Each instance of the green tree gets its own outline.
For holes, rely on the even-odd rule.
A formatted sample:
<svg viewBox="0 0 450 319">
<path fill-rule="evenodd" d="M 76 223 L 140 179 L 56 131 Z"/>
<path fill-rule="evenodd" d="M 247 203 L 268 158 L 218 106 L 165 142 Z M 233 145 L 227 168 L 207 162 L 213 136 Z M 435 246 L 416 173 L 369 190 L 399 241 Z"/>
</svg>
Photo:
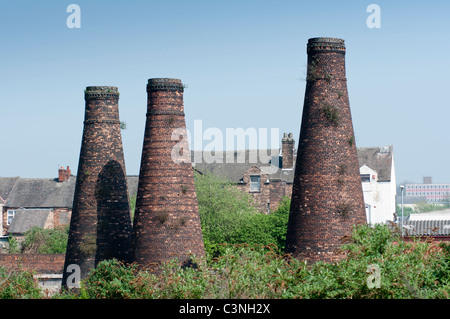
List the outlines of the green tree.
<svg viewBox="0 0 450 319">
<path fill-rule="evenodd" d="M 22 244 L 22 252 L 25 253 L 55 254 L 61 253 L 65 253 L 67 245 L 69 226 L 62 227 L 58 227 L 53 229 L 44 229 L 38 226 L 34 226 L 25 233 L 24 236 L 25 238 Z"/>
<path fill-rule="evenodd" d="M 135 193 L 132 197 L 131 195 L 130 202 L 130 211 L 131 221 L 133 221 L 134 215 L 135 214 L 136 202 L 137 195 Z"/>
<path fill-rule="evenodd" d="M 205 249 L 210 252 L 215 252 L 218 248 L 217 244 L 233 242 L 236 230 L 244 226 L 249 221 L 249 216 L 258 214 L 257 210 L 253 203 L 251 196 L 241 191 L 234 185 L 228 181 L 211 174 L 202 174 L 195 173 L 195 183 L 198 202 L 199 212 L 205 245 Z"/>
<path fill-rule="evenodd" d="M 33 277 L 34 273 L 32 271 L 24 270 L 9 270 L 1 265 L 0 270 L 0 299 L 34 299 L 42 297 L 42 292 L 38 284 L 38 281 Z"/>
<path fill-rule="evenodd" d="M 268 245 L 275 244 L 280 252 L 284 251 L 290 207 L 290 198 L 284 198 L 281 202 L 279 207 L 276 210 L 269 214 L 253 214 L 249 216 L 247 222 L 235 229 L 232 239 L 233 240 L 228 243 L 237 244 L 245 243 L 251 245 Z"/>
</svg>

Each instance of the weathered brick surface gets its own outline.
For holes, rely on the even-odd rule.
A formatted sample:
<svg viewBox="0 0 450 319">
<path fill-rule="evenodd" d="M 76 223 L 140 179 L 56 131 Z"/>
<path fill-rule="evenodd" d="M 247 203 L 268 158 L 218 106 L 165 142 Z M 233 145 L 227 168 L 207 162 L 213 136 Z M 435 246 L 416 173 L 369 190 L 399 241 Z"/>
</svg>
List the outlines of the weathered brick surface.
<svg viewBox="0 0 450 319">
<path fill-rule="evenodd" d="M 148 98 L 147 116 L 143 146 L 132 238 L 132 260 L 144 267 L 155 265 L 175 257 L 179 258 L 182 263 L 189 262 L 189 253 L 199 256 L 204 256 L 204 249 L 191 161 L 187 139 L 178 134 L 171 136 L 175 130 L 185 131 L 185 119 L 183 101 L 184 88 L 180 80 L 174 79 L 160 78 L 162 79 L 150 79 L 147 86 Z M 172 154 L 181 154 L 185 160 L 180 162 L 172 158 Z M 176 145 L 182 150 L 173 152 Z"/>
<path fill-rule="evenodd" d="M 295 141 L 292 135 L 292 133 L 287 134 L 285 133 L 282 139 L 282 168 L 285 169 L 292 169 L 294 166 L 294 155 Z"/>
<path fill-rule="evenodd" d="M 128 193 L 120 126 L 118 104 L 119 94 L 116 87 L 95 86 L 86 88 L 85 95 L 85 117 L 84 126 L 73 206 L 65 264 L 65 268 L 72 263 L 80 266 L 82 279 L 100 260 L 115 258 L 122 260 L 128 260 L 131 232 L 131 224 Z"/>
<path fill-rule="evenodd" d="M 356 146 L 354 142 L 354 134 L 347 90 L 345 67 L 345 46 L 343 40 L 328 38 L 314 38 L 309 40 L 307 49 L 308 55 L 308 70 L 304 104 L 292 195 L 291 208 L 288 226 L 286 251 L 296 257 L 302 259 L 331 261 L 341 258 L 334 253 L 340 246 L 342 236 L 350 234 L 352 225 L 366 222 L 362 188 L 361 184 Z"/>
<path fill-rule="evenodd" d="M 0 266 L 7 268 L 9 270 L 14 270 L 18 271 L 23 270 L 29 270 L 34 271 L 38 274 L 61 274 L 63 271 L 63 267 L 65 258 L 65 254 L 0 254 Z"/>
</svg>

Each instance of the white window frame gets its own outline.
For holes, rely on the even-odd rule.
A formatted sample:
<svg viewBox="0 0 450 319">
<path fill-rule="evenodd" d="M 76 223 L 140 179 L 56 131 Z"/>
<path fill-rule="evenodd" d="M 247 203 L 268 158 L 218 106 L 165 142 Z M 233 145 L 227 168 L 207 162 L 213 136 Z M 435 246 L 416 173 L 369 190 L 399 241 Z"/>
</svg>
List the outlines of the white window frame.
<svg viewBox="0 0 450 319">
<path fill-rule="evenodd" d="M 16 212 L 16 210 L 7 210 L 7 221 L 6 219 L 7 225 L 11 225 L 11 224 Z"/>
<path fill-rule="evenodd" d="M 261 176 L 259 175 L 250 175 L 250 192 L 260 192 L 261 190 Z M 256 181 L 252 181 L 252 178 L 256 178 L 258 180 Z"/>
</svg>

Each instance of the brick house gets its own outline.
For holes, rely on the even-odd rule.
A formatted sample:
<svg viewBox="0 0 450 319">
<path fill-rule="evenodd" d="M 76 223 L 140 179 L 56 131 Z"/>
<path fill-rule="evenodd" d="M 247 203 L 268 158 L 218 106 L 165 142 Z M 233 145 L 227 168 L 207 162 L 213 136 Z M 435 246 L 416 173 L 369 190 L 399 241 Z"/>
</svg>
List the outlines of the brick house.
<svg viewBox="0 0 450 319">
<path fill-rule="evenodd" d="M 193 160 L 193 166 L 196 171 L 202 174 L 210 173 L 233 182 L 243 191 L 251 194 L 259 211 L 266 214 L 276 209 L 281 199 L 285 196 L 291 197 L 292 189 L 292 185 L 294 173 L 295 152 L 294 151 L 294 140 L 291 134 L 284 134 L 282 142 L 282 149 L 229 151 L 214 153 L 215 162 L 210 163 L 204 160 L 198 163 Z M 192 159 L 203 158 L 197 154 L 193 150 L 192 155 Z"/>
<path fill-rule="evenodd" d="M 0 221 L 2 231 L 2 235 L 15 234 L 21 234 L 33 226 L 38 226 L 44 228 L 54 228 L 59 226 L 68 224 L 72 205 L 74 188 L 76 179 L 70 174 L 70 167 L 66 169 L 59 169 L 58 178 L 54 179 L 36 178 L 22 178 L 18 177 L 4 178 L 0 178 L 0 194 L 4 199 L 5 203 L 2 210 L 2 217 Z"/>
<path fill-rule="evenodd" d="M 0 223 L 1 235 L 6 236 L 10 234 L 21 235 L 33 226 L 38 226 L 44 228 L 53 228 L 70 224 L 71 214 L 76 181 L 76 176 L 71 175 L 70 167 L 66 169 L 60 167 L 57 178 L 32 178 L 10 177 L 0 177 L 0 208 L 1 216 Z M 129 176 L 128 179 L 130 194 L 136 194 L 138 176 Z"/>
<path fill-rule="evenodd" d="M 264 213 L 269 213 L 277 208 L 280 201 L 284 196 L 291 197 L 296 157 L 295 141 L 291 134 L 284 133 L 280 149 L 215 152 L 213 161 L 207 159 L 206 154 L 195 154 L 196 150 L 191 152 L 194 169 L 200 173 L 210 173 L 233 182 L 243 191 L 251 194 L 259 210 Z M 0 222 L 3 236 L 12 232 L 16 234 L 22 233 L 34 225 L 46 228 L 69 224 L 72 208 L 76 177 L 71 175 L 70 168 L 65 169 L 61 168 L 58 172 L 58 179 L 7 177 L 9 178 L 0 178 L 0 211 L 2 215 Z M 380 147 L 357 148 L 366 209 L 367 221 L 373 223 L 381 223 L 394 220 L 396 187 L 393 151 L 393 146 Z M 130 198 L 137 193 L 138 176 L 127 176 L 128 187 Z M 198 164 L 193 160 L 201 158 Z"/>
<path fill-rule="evenodd" d="M 291 133 L 283 133 L 280 149 L 215 152 L 214 157 L 215 161 L 205 161 L 205 157 L 191 151 L 194 169 L 200 173 L 210 173 L 229 180 L 237 185 L 241 190 L 251 194 L 259 210 L 264 213 L 269 213 L 277 208 L 280 201 L 284 196 L 291 197 L 296 159 L 295 141 Z M 384 223 L 388 221 L 394 221 L 396 185 L 393 150 L 393 146 L 383 146 L 381 147 L 365 147 L 357 148 L 361 179 L 366 207 L 367 223 Z M 199 158 L 204 160 L 198 162 Z"/>
<path fill-rule="evenodd" d="M 232 151 L 218 152 L 214 154 L 215 161 L 211 163 L 204 160 L 198 163 L 193 161 L 193 168 L 200 173 L 211 173 L 219 177 L 227 179 L 234 183 L 243 191 L 250 193 L 253 198 L 258 209 L 262 212 L 267 214 L 276 209 L 281 199 L 285 196 L 290 197 L 292 192 L 292 185 L 294 174 L 294 165 L 296 156 L 295 149 L 295 141 L 292 136 L 292 133 L 287 134 L 285 133 L 282 140 L 282 149 Z M 193 150 L 192 155 L 192 159 L 203 158 L 197 154 Z"/>
</svg>

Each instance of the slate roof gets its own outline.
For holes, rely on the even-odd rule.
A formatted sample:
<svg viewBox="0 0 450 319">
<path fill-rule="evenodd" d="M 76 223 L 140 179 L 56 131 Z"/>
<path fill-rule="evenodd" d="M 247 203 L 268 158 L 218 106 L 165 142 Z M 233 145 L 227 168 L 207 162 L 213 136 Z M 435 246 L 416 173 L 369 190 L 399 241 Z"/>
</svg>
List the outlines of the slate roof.
<svg viewBox="0 0 450 319">
<path fill-rule="evenodd" d="M 39 227 L 44 228 L 48 218 L 51 211 L 50 209 L 18 209 L 15 213 L 14 217 L 8 230 L 8 233 L 13 234 L 22 234 L 24 233 L 34 226 L 38 226 Z"/>
<path fill-rule="evenodd" d="M 13 188 L 6 199 L 7 206 L 12 207 L 22 207 L 26 208 L 35 207 L 44 207 L 48 208 L 53 207 L 71 207 L 72 205 L 76 179 L 77 178 L 71 177 L 68 181 L 60 183 L 54 179 L 34 178 L 18 178 Z"/>
<path fill-rule="evenodd" d="M 357 148 L 359 164 L 361 166 L 366 165 L 378 173 L 378 182 L 391 181 L 391 175 L 393 155 L 393 146 L 392 146 L 372 147 L 361 147 Z"/>
<path fill-rule="evenodd" d="M 295 169 L 285 170 L 281 169 L 281 158 L 279 149 L 273 149 L 262 154 L 272 155 L 269 160 L 263 156 L 261 160 L 258 152 L 257 150 L 218 152 L 214 154 L 223 159 L 223 163 L 207 163 L 204 159 L 202 163 L 194 163 L 196 153 L 202 152 L 200 151 L 191 151 L 193 165 L 195 169 L 202 173 L 210 172 L 220 177 L 225 178 L 233 182 L 238 183 L 246 171 L 253 166 L 256 166 L 272 173 L 268 174 L 270 179 L 280 179 L 284 180 L 288 183 L 292 183 L 294 177 Z M 393 146 L 384 146 L 380 147 L 363 147 L 357 148 L 358 155 L 359 167 L 365 165 L 378 172 L 378 181 L 390 181 L 391 177 L 393 154 Z M 227 155 L 235 159 L 229 163 L 225 161 Z M 245 161 L 241 162 L 238 161 L 239 158 L 245 158 Z M 252 158 L 256 158 L 258 162 L 251 161 Z M 293 154 L 296 154 L 296 149 Z"/>
<path fill-rule="evenodd" d="M 268 174 L 269 180 L 282 180 L 292 184 L 295 171 L 294 169 L 281 169 L 281 157 L 279 148 L 270 150 L 251 150 L 218 152 L 214 155 L 223 161 L 214 161 L 208 164 L 208 158 L 201 158 L 201 163 L 195 163 L 201 151 L 191 151 L 191 157 L 193 168 L 202 173 L 208 172 L 236 183 L 239 183 L 244 174 L 253 166 L 260 168 L 263 172 Z M 72 207 L 76 181 L 76 176 L 71 176 L 68 181 L 59 183 L 56 179 L 34 178 L 6 177 L 0 178 L 0 195 L 6 202 L 5 207 L 24 208 L 37 208 Z M 393 155 L 393 146 L 380 147 L 358 148 L 358 158 L 360 167 L 365 164 L 378 172 L 378 181 L 389 181 L 391 177 L 391 166 Z M 139 176 L 127 175 L 130 198 L 137 193 Z"/>
<path fill-rule="evenodd" d="M 36 178 L 22 178 L 18 177 L 10 178 L 0 178 L 0 195 L 6 202 L 5 207 L 24 208 L 72 208 L 76 182 L 76 176 L 71 176 L 68 181 L 59 183 L 56 179 Z M 138 176 L 128 176 L 128 184 L 130 196 L 137 193 Z"/>
<path fill-rule="evenodd" d="M 0 177 L 0 197 L 2 197 L 6 202 L 6 200 L 14 186 L 14 185 L 19 178 L 20 177 Z"/>
<path fill-rule="evenodd" d="M 211 163 L 208 163 L 209 158 L 200 158 L 201 151 L 191 151 L 191 159 L 194 169 L 202 173 L 211 173 L 219 177 L 227 179 L 233 182 L 238 183 L 246 172 L 252 167 L 256 166 L 264 171 L 263 172 L 268 174 L 270 179 L 274 179 L 278 178 L 286 180 L 288 182 L 292 182 L 293 178 L 293 170 L 282 170 L 280 167 L 281 160 L 279 149 L 272 149 L 261 152 L 257 150 L 231 151 L 217 152 L 212 155 L 219 159 Z M 202 162 L 195 162 L 198 157 Z M 205 152 L 208 156 L 210 154 Z"/>
</svg>

